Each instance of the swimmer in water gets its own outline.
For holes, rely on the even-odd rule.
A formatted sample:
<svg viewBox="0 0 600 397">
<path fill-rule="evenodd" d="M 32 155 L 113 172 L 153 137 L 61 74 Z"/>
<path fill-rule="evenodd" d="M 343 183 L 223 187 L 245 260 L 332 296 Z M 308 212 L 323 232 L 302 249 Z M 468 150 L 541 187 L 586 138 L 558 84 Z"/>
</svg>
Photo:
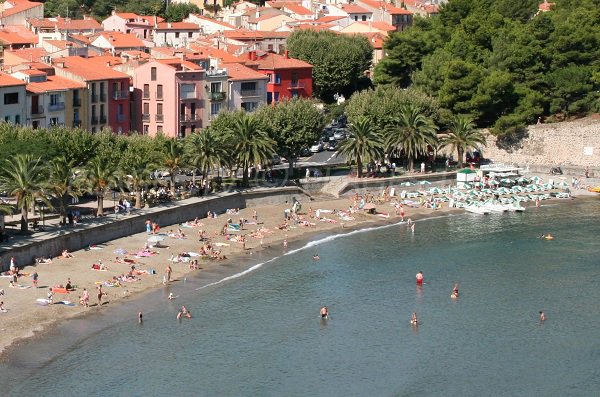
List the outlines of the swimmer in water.
<svg viewBox="0 0 600 397">
<path fill-rule="evenodd" d="M 423 281 L 424 277 L 422 271 L 419 271 L 416 275 L 416 282 L 417 286 L 421 286 L 423 285 Z"/>
<path fill-rule="evenodd" d="M 416 326 L 418 325 L 418 321 L 416 312 L 414 312 L 412 313 L 411 322 L 410 320 L 411 325 Z"/>
<path fill-rule="evenodd" d="M 173 293 L 169 293 L 168 299 L 171 300 L 175 299 L 175 295 L 174 297 Z"/>
<path fill-rule="evenodd" d="M 326 319 L 328 319 L 329 314 L 328 313 L 328 308 L 325 306 L 321 308 L 320 311 L 321 318 Z"/>
<path fill-rule="evenodd" d="M 320 256 L 318 254 L 314 254 L 316 255 L 313 255 L 313 260 L 318 261 L 316 260 L 320 260 Z"/>
<path fill-rule="evenodd" d="M 545 313 L 542 311 L 540 311 L 539 314 L 540 322 L 544 322 L 546 318 L 545 317 Z"/>
<path fill-rule="evenodd" d="M 143 313 L 140 311 L 138 314 L 138 320 L 140 324 L 143 323 Z"/>
<path fill-rule="evenodd" d="M 456 284 L 458 283 L 454 284 L 453 290 L 451 296 L 452 299 L 457 299 L 459 297 L 459 293 L 458 284 Z"/>
</svg>

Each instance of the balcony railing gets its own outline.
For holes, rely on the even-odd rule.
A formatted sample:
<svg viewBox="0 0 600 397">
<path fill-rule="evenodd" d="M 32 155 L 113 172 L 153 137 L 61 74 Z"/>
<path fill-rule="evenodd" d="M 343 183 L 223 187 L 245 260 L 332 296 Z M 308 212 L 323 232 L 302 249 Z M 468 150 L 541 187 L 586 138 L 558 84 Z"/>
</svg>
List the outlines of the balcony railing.
<svg viewBox="0 0 600 397">
<path fill-rule="evenodd" d="M 294 90 L 295 89 L 304 89 L 305 85 L 303 82 L 293 81 L 292 81 L 289 86 L 288 89 Z"/>
<path fill-rule="evenodd" d="M 211 92 L 209 95 L 209 99 L 214 102 L 217 101 L 222 101 L 226 99 L 226 93 L 224 92 Z"/>
<path fill-rule="evenodd" d="M 129 91 L 114 91 L 112 96 L 113 100 L 118 100 L 129 99 Z"/>
<path fill-rule="evenodd" d="M 92 116 L 91 120 L 91 124 L 93 125 L 97 125 L 98 123 L 98 118 L 96 116 Z"/>
<path fill-rule="evenodd" d="M 99 123 L 102 124 L 106 124 L 107 120 L 106 116 L 105 115 L 101 115 L 99 119 Z"/>
<path fill-rule="evenodd" d="M 150 114 L 146 113 L 143 113 L 142 116 L 142 121 L 149 122 L 150 120 Z"/>
<path fill-rule="evenodd" d="M 196 93 L 194 92 L 181 92 L 180 95 L 180 99 L 185 100 L 197 99 L 196 98 Z"/>
<path fill-rule="evenodd" d="M 41 105 L 37 106 L 32 106 L 32 112 L 31 110 L 32 115 L 40 115 L 44 113 L 44 107 Z"/>
<path fill-rule="evenodd" d="M 124 114 L 118 114 L 117 116 L 117 120 L 118 122 L 122 122 L 126 120 L 126 115 Z"/>
<path fill-rule="evenodd" d="M 100 102 L 106 102 L 106 93 L 101 93 L 100 96 Z"/>
<path fill-rule="evenodd" d="M 240 95 L 244 97 L 252 96 L 256 96 L 258 95 L 258 91 L 256 90 L 241 90 Z"/>
<path fill-rule="evenodd" d="M 76 107 L 80 107 L 81 105 L 81 98 L 79 97 L 74 97 L 73 100 L 73 106 Z"/>
<path fill-rule="evenodd" d="M 158 122 L 163 122 L 164 120 L 164 115 L 162 114 L 156 114 L 155 117 L 155 121 Z"/>
<path fill-rule="evenodd" d="M 199 116 L 196 114 L 181 114 L 180 117 L 180 121 L 183 122 L 191 122 L 195 121 L 199 119 Z"/>
<path fill-rule="evenodd" d="M 82 123 L 82 121 L 80 120 L 74 120 L 73 123 L 73 128 L 77 128 L 81 127 Z"/>
<path fill-rule="evenodd" d="M 65 103 L 63 102 L 56 102 L 58 103 L 49 104 L 48 107 L 48 111 L 60 111 L 65 109 Z"/>
<path fill-rule="evenodd" d="M 91 102 L 94 103 L 98 102 L 98 95 L 96 94 L 91 94 Z"/>
</svg>

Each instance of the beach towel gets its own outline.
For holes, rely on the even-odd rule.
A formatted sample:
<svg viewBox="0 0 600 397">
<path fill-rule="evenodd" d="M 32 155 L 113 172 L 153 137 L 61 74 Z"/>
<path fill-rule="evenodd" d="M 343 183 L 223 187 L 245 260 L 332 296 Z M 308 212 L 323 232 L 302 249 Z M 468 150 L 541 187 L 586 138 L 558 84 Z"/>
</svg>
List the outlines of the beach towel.
<svg viewBox="0 0 600 397">
<path fill-rule="evenodd" d="M 47 306 L 47 305 L 51 304 L 51 301 L 47 299 L 42 298 L 38 298 L 36 301 L 36 303 L 43 306 Z"/>
<path fill-rule="evenodd" d="M 28 289 L 32 287 L 30 286 L 26 286 L 18 284 L 13 284 L 12 288 L 23 289 Z"/>
<path fill-rule="evenodd" d="M 62 301 L 58 301 L 53 303 L 53 304 L 57 305 L 59 304 L 71 307 L 74 307 L 75 305 L 76 304 L 69 301 L 65 300 Z"/>
<path fill-rule="evenodd" d="M 230 244 L 226 243 L 219 242 L 215 242 L 214 245 L 217 246 L 222 247 L 226 246 L 230 246 Z"/>
<path fill-rule="evenodd" d="M 88 249 L 91 250 L 101 250 L 104 248 L 100 247 L 99 247 L 95 245 L 90 245 Z"/>
<path fill-rule="evenodd" d="M 148 252 L 140 251 L 135 254 L 136 259 L 137 258 L 142 257 L 150 257 L 157 254 L 156 252 Z"/>
<path fill-rule="evenodd" d="M 67 294 L 70 292 L 65 289 L 67 288 L 53 287 L 52 290 L 53 293 L 62 294 Z"/>
<path fill-rule="evenodd" d="M 228 224 L 228 231 L 240 231 L 240 225 L 238 224 Z"/>
</svg>

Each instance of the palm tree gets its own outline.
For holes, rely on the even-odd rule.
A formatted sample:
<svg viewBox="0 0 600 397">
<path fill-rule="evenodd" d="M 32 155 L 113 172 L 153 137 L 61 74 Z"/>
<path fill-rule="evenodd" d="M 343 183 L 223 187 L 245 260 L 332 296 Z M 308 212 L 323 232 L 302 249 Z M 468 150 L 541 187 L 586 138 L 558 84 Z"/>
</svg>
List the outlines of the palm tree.
<svg viewBox="0 0 600 397">
<path fill-rule="evenodd" d="M 104 196 L 108 189 L 117 185 L 117 167 L 107 158 L 97 156 L 89 161 L 85 168 L 85 172 L 81 174 L 87 189 L 95 194 L 97 198 L 97 215 L 100 216 L 104 215 L 103 208 L 103 204 Z"/>
<path fill-rule="evenodd" d="M 356 161 L 357 167 L 357 177 L 362 178 L 362 172 L 363 164 L 373 161 L 383 159 L 384 155 L 384 147 L 382 141 L 382 136 L 376 131 L 375 127 L 367 117 L 361 117 L 350 126 L 349 137 L 341 143 L 338 150 L 339 154 L 344 155 L 351 161 Z"/>
<path fill-rule="evenodd" d="M 421 154 L 426 152 L 429 145 L 434 146 L 437 140 L 437 128 L 431 119 L 424 114 L 421 108 L 411 104 L 402 107 L 399 116 L 395 120 L 394 124 L 387 129 L 386 147 L 388 151 L 399 151 L 404 150 L 408 158 L 409 163 L 408 167 L 410 171 L 414 170 L 414 160 Z"/>
<path fill-rule="evenodd" d="M 451 146 L 452 151 L 456 150 L 458 155 L 458 166 L 462 168 L 464 153 L 472 148 L 476 148 L 477 145 L 485 145 L 486 140 L 480 131 L 476 129 L 470 117 L 463 115 L 455 115 L 450 124 L 448 132 L 442 139 L 442 147 Z"/>
<path fill-rule="evenodd" d="M 207 178 L 208 173 L 211 168 L 221 166 L 226 162 L 227 156 L 227 152 L 222 137 L 215 131 L 209 127 L 200 132 L 195 132 L 186 139 L 186 149 L 192 165 L 201 172 L 203 181 Z M 194 170 L 194 180 L 196 174 Z M 195 184 L 195 180 L 192 182 Z"/>
<path fill-rule="evenodd" d="M 233 128 L 229 132 L 229 137 L 233 144 L 233 149 L 234 157 L 242 166 L 243 174 L 242 185 L 246 188 L 249 184 L 248 173 L 250 166 L 265 163 L 275 153 L 273 140 L 269 138 L 268 134 L 262 130 L 256 116 L 245 112 L 240 112 L 236 114 Z"/>
<path fill-rule="evenodd" d="M 17 201 L 16 205 L 21 211 L 21 232 L 26 233 L 28 230 L 28 209 L 34 207 L 36 200 L 41 200 L 51 208 L 51 205 L 45 194 L 45 190 L 47 178 L 47 171 L 42 162 L 41 158 L 35 158 L 28 154 L 18 154 L 10 159 L 6 159 L 0 170 L 0 185 L 7 191 L 10 196 L 15 197 Z"/>
<path fill-rule="evenodd" d="M 168 139 L 165 144 L 163 156 L 162 163 L 168 170 L 170 175 L 170 188 L 172 196 L 175 197 L 176 192 L 175 185 L 175 176 L 178 171 L 184 166 L 185 162 L 185 153 L 183 145 L 175 139 Z"/>
<path fill-rule="evenodd" d="M 59 212 L 63 222 L 66 222 L 68 202 L 67 201 L 69 197 L 78 197 L 80 194 L 80 190 L 75 181 L 74 174 L 74 160 L 68 160 L 63 156 L 59 156 L 59 157 L 51 159 L 49 163 L 49 185 L 48 190 L 59 202 Z"/>
<path fill-rule="evenodd" d="M 135 193 L 135 204 L 134 208 L 138 209 L 142 209 L 142 188 L 150 182 L 152 173 L 156 166 L 146 158 L 139 156 L 131 158 L 123 170 L 123 178 L 129 181 L 132 189 Z"/>
</svg>

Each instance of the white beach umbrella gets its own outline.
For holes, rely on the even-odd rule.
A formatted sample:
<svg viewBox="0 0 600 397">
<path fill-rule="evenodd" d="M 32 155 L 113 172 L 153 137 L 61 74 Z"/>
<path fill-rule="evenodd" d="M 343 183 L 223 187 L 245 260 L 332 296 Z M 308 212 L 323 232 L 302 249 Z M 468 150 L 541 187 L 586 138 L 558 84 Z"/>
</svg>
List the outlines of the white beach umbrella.
<svg viewBox="0 0 600 397">
<path fill-rule="evenodd" d="M 569 186 L 568 182 L 562 181 L 560 182 L 556 184 L 555 183 L 555 187 L 564 188 L 568 188 Z"/>
<path fill-rule="evenodd" d="M 520 177 L 516 179 L 516 182 L 521 183 L 528 183 L 529 181 L 529 179 L 524 177 Z"/>
<path fill-rule="evenodd" d="M 405 182 L 404 182 L 399 185 L 403 186 L 414 186 L 415 184 L 409 181 Z"/>
<path fill-rule="evenodd" d="M 499 183 L 499 182 L 495 180 L 492 180 L 488 181 L 488 184 L 491 185 L 498 185 Z"/>
<path fill-rule="evenodd" d="M 431 182 L 424 180 L 423 180 L 418 183 L 421 185 L 427 185 L 431 184 Z"/>
<path fill-rule="evenodd" d="M 440 194 L 445 192 L 441 189 L 437 187 L 433 187 L 429 189 L 429 192 L 433 194 Z"/>
</svg>

